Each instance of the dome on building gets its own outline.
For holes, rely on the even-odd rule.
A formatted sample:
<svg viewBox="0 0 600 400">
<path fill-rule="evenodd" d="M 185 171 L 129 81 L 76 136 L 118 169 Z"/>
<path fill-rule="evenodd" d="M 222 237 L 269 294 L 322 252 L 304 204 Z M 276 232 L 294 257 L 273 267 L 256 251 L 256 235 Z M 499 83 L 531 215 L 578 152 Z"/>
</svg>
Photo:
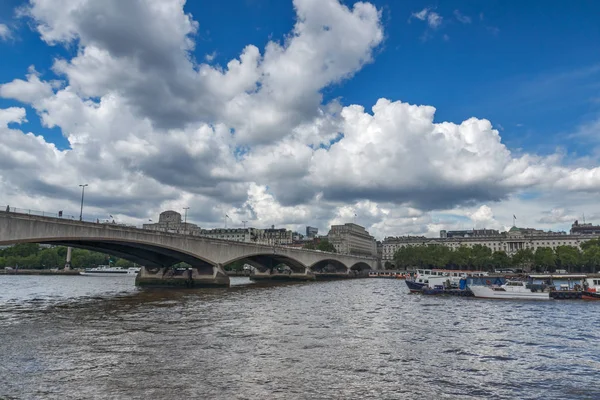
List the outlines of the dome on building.
<svg viewBox="0 0 600 400">
<path fill-rule="evenodd" d="M 509 232 L 517 232 L 521 231 L 521 228 L 519 228 L 515 226 L 514 226 L 510 228 Z"/>
<path fill-rule="evenodd" d="M 169 210 L 170 211 L 165 211 L 160 214 L 159 217 L 159 223 L 181 223 L 182 221 L 181 214 L 175 211 Z"/>
</svg>

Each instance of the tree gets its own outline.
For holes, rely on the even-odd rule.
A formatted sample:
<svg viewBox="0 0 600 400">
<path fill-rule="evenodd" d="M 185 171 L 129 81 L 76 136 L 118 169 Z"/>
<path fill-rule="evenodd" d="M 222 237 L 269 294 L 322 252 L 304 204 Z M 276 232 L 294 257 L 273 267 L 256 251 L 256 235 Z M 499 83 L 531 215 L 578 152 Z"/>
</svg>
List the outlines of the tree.
<svg viewBox="0 0 600 400">
<path fill-rule="evenodd" d="M 461 269 L 467 269 L 472 267 L 471 261 L 472 255 L 472 251 L 470 247 L 464 246 L 460 246 L 450 254 L 449 261 L 450 266 Z"/>
<path fill-rule="evenodd" d="M 472 264 L 476 269 L 483 270 L 488 269 L 491 265 L 491 261 L 492 251 L 490 248 L 483 246 L 479 244 L 475 244 L 472 248 L 471 254 Z"/>
<path fill-rule="evenodd" d="M 538 247 L 535 252 L 534 257 L 535 264 L 536 266 L 536 270 L 550 271 L 554 271 L 556 264 L 556 257 L 554 252 L 552 248 L 546 247 Z"/>
<path fill-rule="evenodd" d="M 595 272 L 600 266 L 600 245 L 587 246 L 584 250 L 581 258 L 583 263 L 586 267 L 589 272 Z"/>
<path fill-rule="evenodd" d="M 569 272 L 573 272 L 577 269 L 580 269 L 581 263 L 581 254 L 578 248 L 570 246 L 558 246 L 556 249 L 556 263 L 561 269 L 565 269 Z"/>
<path fill-rule="evenodd" d="M 600 238 L 596 239 L 592 239 L 588 241 L 581 243 L 580 248 L 584 251 L 591 247 L 600 247 Z"/>
<path fill-rule="evenodd" d="M 534 263 L 535 259 L 535 255 L 531 249 L 519 249 L 512 257 L 512 264 L 521 267 L 525 270 L 530 271 Z"/>
<path fill-rule="evenodd" d="M 336 253 L 336 250 L 333 244 L 332 244 L 327 240 L 322 240 L 317 244 L 316 249 L 318 250 L 327 252 Z"/>
<path fill-rule="evenodd" d="M 492 254 L 491 260 L 491 264 L 493 268 L 498 269 L 505 269 L 511 265 L 511 258 L 507 255 L 505 251 L 497 251 Z"/>
<path fill-rule="evenodd" d="M 134 267 L 134 263 L 130 261 L 120 258 L 113 264 L 117 267 L 123 268 L 127 268 Z"/>
</svg>

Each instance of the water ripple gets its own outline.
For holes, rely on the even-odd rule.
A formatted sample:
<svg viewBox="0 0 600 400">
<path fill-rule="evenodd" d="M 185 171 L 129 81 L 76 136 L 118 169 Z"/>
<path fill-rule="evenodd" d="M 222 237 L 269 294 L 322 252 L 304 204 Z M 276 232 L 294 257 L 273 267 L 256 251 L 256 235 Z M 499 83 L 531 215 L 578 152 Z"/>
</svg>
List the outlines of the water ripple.
<svg viewBox="0 0 600 400">
<path fill-rule="evenodd" d="M 549 302 L 496 302 L 465 298 L 438 298 L 409 295 L 402 281 L 377 279 L 303 284 L 255 285 L 240 277 L 229 290 L 137 290 L 129 280 L 79 277 L 0 277 L 0 398 L 89 399 L 159 399 L 182 398 L 238 399 L 414 399 L 600 399 L 600 387 L 597 383 L 600 361 L 597 345 L 600 333 L 590 327 L 598 326 L 598 304 L 579 301 Z"/>
</svg>

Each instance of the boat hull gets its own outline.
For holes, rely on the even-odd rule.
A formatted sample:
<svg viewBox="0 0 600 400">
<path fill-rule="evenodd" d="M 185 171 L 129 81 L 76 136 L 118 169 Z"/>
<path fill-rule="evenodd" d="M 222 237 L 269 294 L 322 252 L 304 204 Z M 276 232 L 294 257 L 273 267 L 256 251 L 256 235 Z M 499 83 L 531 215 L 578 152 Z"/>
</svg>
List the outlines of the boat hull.
<svg viewBox="0 0 600 400">
<path fill-rule="evenodd" d="M 582 291 L 581 298 L 584 300 L 600 300 L 600 293 L 596 292 L 584 291 L 583 293 Z"/>
<path fill-rule="evenodd" d="M 414 293 L 421 292 L 422 288 L 427 286 L 427 284 L 423 283 L 419 283 L 409 280 L 405 280 L 405 282 L 411 293 Z"/>
<path fill-rule="evenodd" d="M 80 272 L 80 275 L 86 276 L 105 277 L 127 277 L 134 278 L 137 276 L 137 272 L 135 273 L 114 273 L 106 272 L 108 273 L 88 272 Z"/>
<path fill-rule="evenodd" d="M 468 287 L 473 293 L 475 297 L 479 298 L 494 299 L 517 300 L 550 300 L 549 292 L 523 292 L 501 291 L 495 290 L 488 286 L 479 286 L 474 285 Z"/>
</svg>

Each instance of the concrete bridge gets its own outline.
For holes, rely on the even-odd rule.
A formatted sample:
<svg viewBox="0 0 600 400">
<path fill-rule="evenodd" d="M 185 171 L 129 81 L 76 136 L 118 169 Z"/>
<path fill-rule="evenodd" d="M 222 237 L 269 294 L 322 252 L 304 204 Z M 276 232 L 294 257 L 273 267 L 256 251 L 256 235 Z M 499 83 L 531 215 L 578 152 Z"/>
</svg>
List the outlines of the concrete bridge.
<svg viewBox="0 0 600 400">
<path fill-rule="evenodd" d="M 36 243 L 68 246 L 102 252 L 129 260 L 143 266 L 136 279 L 137 285 L 166 286 L 187 286 L 200 287 L 229 285 L 229 278 L 223 270 L 224 266 L 240 260 L 256 268 L 250 279 L 288 279 L 311 280 L 317 277 L 353 277 L 366 270 L 377 269 L 378 259 L 294 248 L 212 239 L 204 237 L 147 230 L 114 224 L 85 222 L 66 219 L 0 211 L 0 246 L 21 243 Z M 184 271 L 170 268 L 182 261 L 193 267 Z"/>
</svg>

